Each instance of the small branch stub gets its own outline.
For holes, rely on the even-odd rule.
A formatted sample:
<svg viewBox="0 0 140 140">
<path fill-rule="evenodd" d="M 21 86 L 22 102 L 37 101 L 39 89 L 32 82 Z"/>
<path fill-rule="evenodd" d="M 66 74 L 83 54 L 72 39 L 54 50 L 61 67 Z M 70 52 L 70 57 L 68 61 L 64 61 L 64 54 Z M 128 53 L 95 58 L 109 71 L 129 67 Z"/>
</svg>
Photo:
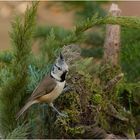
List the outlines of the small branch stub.
<svg viewBox="0 0 140 140">
<path fill-rule="evenodd" d="M 111 89 L 123 78 L 124 74 L 122 73 L 120 73 L 120 74 L 116 76 L 108 82 L 104 89 L 102 90 L 107 91 Z"/>
<path fill-rule="evenodd" d="M 120 26 L 118 25 L 114 25 L 108 24 L 106 27 L 106 37 L 104 45 L 104 59 L 105 63 L 110 63 L 112 65 L 118 65 L 119 61 L 119 57 L 120 45 Z M 121 10 L 119 9 L 117 4 L 112 4 L 109 11 L 109 15 L 114 16 L 120 16 Z"/>
</svg>

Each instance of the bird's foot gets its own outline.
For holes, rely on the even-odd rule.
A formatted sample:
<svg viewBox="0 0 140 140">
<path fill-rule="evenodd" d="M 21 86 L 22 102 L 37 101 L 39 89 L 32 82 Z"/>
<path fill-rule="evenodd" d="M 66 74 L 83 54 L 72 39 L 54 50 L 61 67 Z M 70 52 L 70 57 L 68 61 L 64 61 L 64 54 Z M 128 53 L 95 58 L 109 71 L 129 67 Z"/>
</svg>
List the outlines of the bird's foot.
<svg viewBox="0 0 140 140">
<path fill-rule="evenodd" d="M 68 117 L 68 114 L 63 113 L 59 113 L 59 116 L 67 118 L 65 117 Z"/>
<path fill-rule="evenodd" d="M 62 93 L 64 93 L 72 91 L 72 87 L 68 85 L 63 89 Z"/>
</svg>

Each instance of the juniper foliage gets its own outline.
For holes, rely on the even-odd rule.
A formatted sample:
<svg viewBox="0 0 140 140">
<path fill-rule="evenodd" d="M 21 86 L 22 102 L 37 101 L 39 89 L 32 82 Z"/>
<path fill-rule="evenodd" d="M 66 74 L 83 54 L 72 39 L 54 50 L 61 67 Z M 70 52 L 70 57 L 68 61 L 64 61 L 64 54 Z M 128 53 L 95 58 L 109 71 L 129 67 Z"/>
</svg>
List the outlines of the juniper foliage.
<svg viewBox="0 0 140 140">
<path fill-rule="evenodd" d="M 20 125 L 17 127 L 10 133 L 6 136 L 6 139 L 26 139 L 29 133 L 27 130 L 29 130 L 29 126 L 26 124 L 25 126 L 24 122 L 22 125 Z"/>
<path fill-rule="evenodd" d="M 1 87 L 0 100 L 0 134 L 1 132 L 4 139 L 7 135 L 11 138 L 13 138 L 9 136 L 9 132 L 11 135 L 15 135 L 16 131 L 16 126 L 17 128 L 20 123 L 14 119 L 17 112 L 20 108 L 26 96 L 27 96 L 26 89 L 29 82 L 28 70 L 29 60 L 30 62 L 31 46 L 31 42 L 33 34 L 35 24 L 35 20 L 38 2 L 33 2 L 31 7 L 30 8 L 28 7 L 25 13 L 24 20 L 20 19 L 22 18 L 16 17 L 15 19 L 12 23 L 12 31 L 10 32 L 11 42 L 12 40 L 13 54 L 13 58 L 11 64 L 6 68 L 10 71 L 10 76 L 3 86 Z M 22 132 L 23 133 L 22 135 L 26 134 L 27 129 L 24 128 Z M 20 132 L 19 135 L 17 134 L 16 138 L 20 138 Z"/>
</svg>

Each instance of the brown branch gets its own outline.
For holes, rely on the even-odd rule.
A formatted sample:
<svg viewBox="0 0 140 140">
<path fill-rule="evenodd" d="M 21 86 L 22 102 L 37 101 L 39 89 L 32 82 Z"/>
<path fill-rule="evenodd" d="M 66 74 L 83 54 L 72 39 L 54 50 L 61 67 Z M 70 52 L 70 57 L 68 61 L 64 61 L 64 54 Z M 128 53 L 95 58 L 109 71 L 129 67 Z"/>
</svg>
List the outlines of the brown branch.
<svg viewBox="0 0 140 140">
<path fill-rule="evenodd" d="M 104 91 L 106 91 L 111 89 L 121 80 L 124 75 L 122 72 L 121 74 L 120 74 L 116 76 L 107 83 L 103 90 Z"/>
<path fill-rule="evenodd" d="M 121 113 L 117 111 L 113 105 L 109 105 L 108 107 L 108 111 L 106 111 L 107 114 L 113 117 L 122 121 L 127 122 L 130 120 L 122 115 L 121 114 Z"/>
</svg>

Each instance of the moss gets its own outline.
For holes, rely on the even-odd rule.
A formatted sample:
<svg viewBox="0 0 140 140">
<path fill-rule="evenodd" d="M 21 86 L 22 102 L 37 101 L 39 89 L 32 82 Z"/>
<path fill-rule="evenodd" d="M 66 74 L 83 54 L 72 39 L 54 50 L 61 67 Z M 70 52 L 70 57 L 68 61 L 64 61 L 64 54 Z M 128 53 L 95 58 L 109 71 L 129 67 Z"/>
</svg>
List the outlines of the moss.
<svg viewBox="0 0 140 140">
<path fill-rule="evenodd" d="M 102 65 L 101 63 L 99 75 L 100 78 L 103 83 L 104 84 L 105 84 L 110 80 L 120 73 L 121 73 L 121 67 L 119 66 L 112 66 L 109 64 Z"/>
<path fill-rule="evenodd" d="M 96 95 L 92 95 L 92 97 L 91 97 L 94 104 L 101 104 L 103 99 L 101 95 L 99 94 L 94 94 Z"/>
<path fill-rule="evenodd" d="M 72 137 L 70 138 L 77 137 L 80 135 L 81 137 L 82 133 L 83 135 L 85 131 L 83 127 L 77 126 L 73 128 L 68 128 L 67 133 Z"/>
<path fill-rule="evenodd" d="M 85 138 L 84 135 L 86 135 L 86 138 L 89 138 L 88 134 L 86 134 L 86 125 L 87 127 L 88 125 L 90 130 L 89 135 L 93 132 L 91 127 L 90 126 L 97 124 L 101 128 L 107 131 L 107 132 L 111 132 L 115 134 L 121 133 L 125 134 L 126 133 L 128 128 L 130 129 L 134 128 L 135 124 L 133 117 L 131 113 L 132 112 L 126 111 L 125 112 L 124 107 L 120 102 L 120 92 L 124 90 L 122 90 L 125 84 L 125 80 L 120 80 L 119 78 L 118 82 L 114 83 L 113 87 L 110 88 L 104 91 L 104 87 L 115 77 L 122 72 L 119 66 L 117 67 L 112 67 L 108 65 L 104 66 L 100 66 L 100 70 L 99 68 L 97 73 L 96 71 L 93 76 L 90 74 L 88 72 L 85 68 L 80 71 L 81 70 L 71 69 L 73 70 L 69 73 L 67 82 L 72 89 L 72 90 L 60 96 L 56 102 L 56 104 L 62 112 L 63 112 L 67 113 L 69 117 L 67 118 L 62 118 L 58 117 L 54 123 L 54 127 L 55 126 L 53 131 L 57 132 L 57 138 Z M 96 77 L 100 82 L 99 82 L 94 78 Z M 105 138 L 105 134 L 104 137 L 102 138 Z"/>
<path fill-rule="evenodd" d="M 110 125 L 107 119 L 107 117 L 105 113 L 104 112 L 100 112 L 98 116 L 99 118 L 99 122 L 98 122 L 101 127 L 102 128 L 106 130 L 106 131 L 110 130 Z"/>
<path fill-rule="evenodd" d="M 56 103 L 60 108 L 62 110 L 68 114 L 68 118 L 57 118 L 57 120 L 55 122 L 55 128 L 58 129 L 59 129 L 59 134 L 65 138 L 77 137 L 79 134 L 83 133 L 83 131 L 79 125 L 84 124 L 92 124 L 94 121 L 93 109 L 92 111 L 89 107 L 89 105 L 90 97 L 92 93 L 93 89 L 92 82 L 92 77 L 88 74 L 86 74 L 82 71 L 79 72 L 75 72 L 70 74 L 68 78 L 68 81 L 69 85 L 72 89 L 73 90 L 68 93 L 66 93 L 59 97 Z"/>
</svg>

